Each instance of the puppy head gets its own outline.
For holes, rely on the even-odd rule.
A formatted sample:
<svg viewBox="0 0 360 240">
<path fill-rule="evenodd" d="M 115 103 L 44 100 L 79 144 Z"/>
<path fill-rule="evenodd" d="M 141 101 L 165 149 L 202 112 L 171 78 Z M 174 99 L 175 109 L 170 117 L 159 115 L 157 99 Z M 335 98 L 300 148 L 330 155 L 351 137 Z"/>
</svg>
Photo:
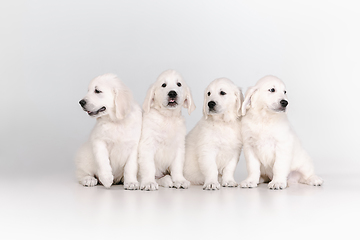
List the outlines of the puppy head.
<svg viewBox="0 0 360 240">
<path fill-rule="evenodd" d="M 218 78 L 213 81 L 206 89 L 204 94 L 204 98 L 203 113 L 206 119 L 210 116 L 221 116 L 221 114 L 226 122 L 237 119 L 241 114 L 241 107 L 243 100 L 243 95 L 240 89 L 230 80 L 226 78 Z"/>
<path fill-rule="evenodd" d="M 160 75 L 155 83 L 148 89 L 147 95 L 143 104 L 143 108 L 145 112 L 149 112 L 151 107 L 153 107 L 162 110 L 164 109 L 169 110 L 181 110 L 181 106 L 188 109 L 189 114 L 194 111 L 195 107 L 191 93 L 189 88 L 179 73 L 174 70 L 167 70 Z"/>
<path fill-rule="evenodd" d="M 276 77 L 272 76 L 266 76 L 258 81 L 254 87 L 250 87 L 247 91 L 245 95 L 245 99 L 243 103 L 242 110 L 242 115 L 245 115 L 248 109 L 253 108 L 259 110 L 263 110 L 275 113 L 285 113 L 287 108 L 288 102 L 284 83 Z"/>
<path fill-rule="evenodd" d="M 86 95 L 79 103 L 83 109 L 83 110 L 87 112 L 89 116 L 97 118 L 108 115 L 114 121 L 123 119 L 131 109 L 132 95 L 129 89 L 113 74 L 104 74 L 93 79 L 90 83 L 88 88 L 88 92 Z"/>
</svg>

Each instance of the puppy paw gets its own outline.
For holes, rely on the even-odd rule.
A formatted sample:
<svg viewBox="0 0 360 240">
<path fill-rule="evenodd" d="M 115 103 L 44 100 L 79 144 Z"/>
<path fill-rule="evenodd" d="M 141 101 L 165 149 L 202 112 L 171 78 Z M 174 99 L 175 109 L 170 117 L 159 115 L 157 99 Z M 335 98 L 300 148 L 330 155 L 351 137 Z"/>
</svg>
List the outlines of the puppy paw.
<svg viewBox="0 0 360 240">
<path fill-rule="evenodd" d="M 99 174 L 99 180 L 104 187 L 106 188 L 110 188 L 110 187 L 113 183 L 114 179 L 113 175 L 110 173 L 106 173 L 104 174 Z"/>
<path fill-rule="evenodd" d="M 81 181 L 80 179 L 80 183 L 84 186 L 88 187 L 92 187 L 96 185 L 97 185 L 98 181 L 97 179 L 91 176 L 88 176 L 84 177 Z"/>
<path fill-rule="evenodd" d="M 156 180 L 156 181 L 160 187 L 161 186 L 167 188 L 171 188 L 175 185 L 174 184 L 170 176 L 171 175 L 167 175 L 161 178 Z"/>
<path fill-rule="evenodd" d="M 285 180 L 284 182 L 280 181 L 272 181 L 268 184 L 268 188 L 274 190 L 281 190 L 286 188 L 287 187 L 287 183 Z"/>
<path fill-rule="evenodd" d="M 247 180 L 242 181 L 239 185 L 241 188 L 256 188 L 258 185 L 259 184 L 255 181 Z"/>
<path fill-rule="evenodd" d="M 315 175 L 312 176 L 306 180 L 306 184 L 313 186 L 321 186 L 323 184 L 324 180 L 322 178 Z"/>
<path fill-rule="evenodd" d="M 217 182 L 212 182 L 208 183 L 205 183 L 203 186 L 203 190 L 219 190 L 220 188 L 220 184 Z"/>
<path fill-rule="evenodd" d="M 173 187 L 177 189 L 181 189 L 179 188 L 185 189 L 189 188 L 190 184 L 190 182 L 185 179 L 178 181 L 174 181 L 174 183 Z"/>
<path fill-rule="evenodd" d="M 138 190 L 139 188 L 139 183 L 137 182 L 124 182 L 124 189 L 127 190 Z"/>
<path fill-rule="evenodd" d="M 153 191 L 158 190 L 158 184 L 155 182 L 144 182 L 146 183 L 141 183 L 140 188 L 141 190 L 148 191 Z"/>
<path fill-rule="evenodd" d="M 237 187 L 238 185 L 234 180 L 231 180 L 227 181 L 222 181 L 222 187 Z"/>
</svg>

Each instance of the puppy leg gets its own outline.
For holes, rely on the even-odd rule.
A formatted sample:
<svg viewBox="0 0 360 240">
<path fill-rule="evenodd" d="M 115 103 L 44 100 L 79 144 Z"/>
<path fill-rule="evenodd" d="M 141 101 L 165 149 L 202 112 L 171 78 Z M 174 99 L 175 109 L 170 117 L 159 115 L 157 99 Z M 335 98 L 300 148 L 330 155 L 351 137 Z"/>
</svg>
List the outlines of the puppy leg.
<svg viewBox="0 0 360 240">
<path fill-rule="evenodd" d="M 139 157 L 139 172 L 141 180 L 140 189 L 142 190 L 149 191 L 153 191 L 158 190 L 158 185 L 155 180 L 156 169 L 155 162 L 154 158 L 155 152 L 148 149 L 145 149 L 145 147 L 140 146 Z"/>
<path fill-rule="evenodd" d="M 222 176 L 222 183 L 221 183 L 223 187 L 237 187 L 238 185 L 235 180 L 234 177 L 235 170 L 239 159 L 239 157 L 238 155 L 231 159 L 231 160 L 225 168 L 224 168 Z"/>
<path fill-rule="evenodd" d="M 165 175 L 165 176 L 161 178 L 156 180 L 156 181 L 158 184 L 159 185 L 163 187 L 171 188 L 174 187 L 174 184 L 172 180 L 170 175 Z"/>
<path fill-rule="evenodd" d="M 76 170 L 76 175 L 78 180 L 81 185 L 88 187 L 92 187 L 98 184 L 98 180 L 94 177 L 96 172 L 96 167 L 97 167 L 95 163 L 90 144 L 86 143 L 80 148 L 78 152 L 75 160 L 77 169 Z"/>
<path fill-rule="evenodd" d="M 98 172 L 97 177 L 98 175 L 99 181 L 105 186 L 103 187 L 109 188 L 113 183 L 114 178 L 112 173 L 112 169 L 110 164 L 109 155 L 106 145 L 106 143 L 102 141 L 97 141 L 93 143 L 93 147 L 95 162 L 97 163 L 98 167 Z"/>
<path fill-rule="evenodd" d="M 314 174 L 314 168 L 312 163 L 310 157 L 309 157 L 306 162 L 298 171 L 301 175 L 299 182 L 305 184 L 312 186 L 321 186 L 323 183 L 324 182 L 322 178 Z"/>
<path fill-rule="evenodd" d="M 183 175 L 183 171 L 185 158 L 185 152 L 183 147 L 181 148 L 179 148 L 175 158 L 173 162 L 171 163 L 170 168 L 171 177 L 173 182 L 173 187 L 177 188 L 177 189 L 181 188 L 186 189 L 190 186 L 190 182 L 185 179 Z"/>
<path fill-rule="evenodd" d="M 287 178 L 290 172 L 290 168 L 292 155 L 290 151 L 284 149 L 292 149 L 290 148 L 283 148 L 281 149 L 277 149 L 276 154 L 275 153 L 276 159 L 273 168 L 273 177 L 272 181 L 268 184 L 268 188 L 270 189 L 277 190 L 281 190 L 286 188 L 287 186 Z"/>
<path fill-rule="evenodd" d="M 261 164 L 257 157 L 255 155 L 253 150 L 250 146 L 244 145 L 244 153 L 246 161 L 248 176 L 247 178 L 240 183 L 240 187 L 245 188 L 256 188 L 259 183 L 261 172 L 260 170 Z"/>
<path fill-rule="evenodd" d="M 205 181 L 203 187 L 204 190 L 218 190 L 220 189 L 220 185 L 218 181 L 218 170 L 217 166 L 216 161 L 217 152 L 205 152 L 207 153 L 199 157 L 199 164 L 200 170 L 204 176 L 205 177 Z"/>
<path fill-rule="evenodd" d="M 139 183 L 137 180 L 137 173 L 138 169 L 137 156 L 138 145 L 135 145 L 132 150 L 130 155 L 124 168 L 124 189 L 129 190 L 138 190 L 139 188 Z"/>
</svg>

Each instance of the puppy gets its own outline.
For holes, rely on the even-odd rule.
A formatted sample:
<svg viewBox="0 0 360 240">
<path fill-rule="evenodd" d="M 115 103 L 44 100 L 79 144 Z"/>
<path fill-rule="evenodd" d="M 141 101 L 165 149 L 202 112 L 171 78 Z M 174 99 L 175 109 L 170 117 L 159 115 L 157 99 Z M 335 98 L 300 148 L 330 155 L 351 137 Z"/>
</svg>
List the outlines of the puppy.
<svg viewBox="0 0 360 240">
<path fill-rule="evenodd" d="M 248 177 L 239 184 L 244 188 L 251 188 L 256 187 L 259 182 L 260 176 L 263 181 L 271 182 L 267 185 L 271 189 L 283 189 L 287 187 L 287 178 L 291 172 L 297 172 L 301 174 L 300 182 L 310 185 L 319 186 L 323 183 L 322 179 L 314 174 L 314 168 L 311 159 L 301 145 L 299 140 L 290 126 L 286 113 L 288 102 L 284 83 L 279 79 L 273 76 L 266 76 L 258 81 L 256 85 L 248 89 L 242 107 L 242 125 L 241 132 L 244 145 L 244 152 L 247 165 Z"/>
<path fill-rule="evenodd" d="M 220 184 L 217 177 L 221 177 L 221 185 L 224 187 L 236 187 L 237 185 L 234 179 L 234 174 L 239 158 L 241 152 L 242 144 L 240 136 L 240 128 L 241 106 L 243 99 L 242 91 L 228 79 L 224 78 L 220 78 L 213 81 L 207 88 L 204 95 L 203 116 L 191 132 L 186 136 L 186 154 L 184 170 L 184 176 L 194 184 L 203 184 L 203 190 L 211 190 L 220 189 Z"/>
<path fill-rule="evenodd" d="M 105 74 L 92 80 L 89 86 L 87 95 L 79 102 L 84 111 L 97 120 L 88 142 L 80 149 L 76 158 L 77 172 L 77 178 L 82 185 L 91 187 L 96 185 L 99 181 L 107 188 L 116 183 L 123 182 L 125 189 L 134 190 L 139 188 L 139 184 L 137 180 L 137 165 L 138 145 L 141 133 L 142 113 L 140 106 L 135 102 L 129 89 L 113 74 Z"/>
<path fill-rule="evenodd" d="M 144 114 L 143 115 L 143 125 L 139 148 L 139 174 L 141 179 L 140 190 L 158 190 L 158 184 L 165 187 L 188 188 L 190 184 L 183 176 L 183 167 L 185 155 L 185 141 L 186 129 L 184 117 L 181 114 L 181 107 L 187 108 L 189 115 L 195 108 L 192 96 L 189 88 L 179 73 L 173 70 L 167 70 L 160 75 L 155 83 L 149 89 L 143 105 Z"/>
</svg>

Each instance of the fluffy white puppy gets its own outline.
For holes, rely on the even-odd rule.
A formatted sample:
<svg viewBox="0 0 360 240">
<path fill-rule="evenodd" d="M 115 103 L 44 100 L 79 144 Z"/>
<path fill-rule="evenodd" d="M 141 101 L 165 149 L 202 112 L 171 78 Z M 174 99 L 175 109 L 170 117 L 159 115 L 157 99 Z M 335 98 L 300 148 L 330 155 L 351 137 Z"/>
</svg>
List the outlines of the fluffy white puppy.
<svg viewBox="0 0 360 240">
<path fill-rule="evenodd" d="M 116 183 L 123 182 L 125 189 L 134 190 L 139 188 L 139 184 L 137 180 L 137 165 L 138 145 L 141 133 L 142 113 L 140 106 L 135 102 L 129 89 L 113 74 L 105 74 L 92 80 L 89 86 L 87 95 L 79 102 L 83 109 L 90 116 L 96 118 L 96 124 L 90 136 L 90 140 L 81 147 L 76 158 L 77 170 L 77 177 L 80 183 L 85 186 L 93 186 L 97 184 L 98 180 L 107 188 Z"/>
<path fill-rule="evenodd" d="M 299 140 L 290 126 L 286 113 L 288 102 L 284 83 L 279 79 L 273 76 L 266 76 L 258 81 L 254 87 L 250 87 L 246 93 L 242 108 L 242 125 L 241 132 L 244 145 L 244 152 L 247 165 L 248 177 L 240 183 L 240 187 L 247 188 L 256 187 L 260 179 L 265 182 L 271 181 L 267 186 L 271 189 L 283 189 L 287 187 L 287 178 L 291 172 L 296 172 L 300 174 L 299 182 L 310 185 L 319 186 L 323 183 L 322 179 L 314 174 L 314 169 L 311 159 L 301 145 Z"/>
<path fill-rule="evenodd" d="M 204 95 L 203 113 L 203 117 L 186 137 L 186 154 L 184 170 L 184 176 L 194 184 L 203 184 L 203 190 L 211 190 L 220 189 L 220 184 L 218 180 L 221 175 L 221 185 L 224 187 L 236 187 L 237 185 L 234 179 L 234 173 L 240 156 L 242 145 L 240 134 L 241 105 L 243 100 L 243 96 L 241 91 L 231 80 L 224 78 L 220 78 L 213 81 L 207 88 Z"/>
<path fill-rule="evenodd" d="M 158 190 L 158 184 L 165 187 L 188 188 L 190 184 L 183 176 L 183 167 L 185 155 L 185 141 L 186 129 L 184 117 L 181 114 L 181 107 L 187 108 L 189 115 L 195 108 L 190 90 L 179 73 L 173 70 L 167 70 L 160 75 L 157 80 L 149 89 L 143 105 L 144 114 L 143 115 L 143 125 L 139 149 L 139 175 L 141 179 L 140 189 L 145 190 Z"/>
</svg>

